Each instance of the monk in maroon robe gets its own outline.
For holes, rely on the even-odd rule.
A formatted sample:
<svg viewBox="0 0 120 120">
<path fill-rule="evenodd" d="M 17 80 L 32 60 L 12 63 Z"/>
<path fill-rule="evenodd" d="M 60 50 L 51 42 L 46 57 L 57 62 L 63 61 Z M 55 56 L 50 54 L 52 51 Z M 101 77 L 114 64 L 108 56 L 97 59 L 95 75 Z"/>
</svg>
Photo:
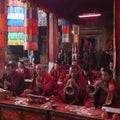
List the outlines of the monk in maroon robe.
<svg viewBox="0 0 120 120">
<path fill-rule="evenodd" d="M 93 94 L 94 100 L 94 107 L 98 108 L 102 108 L 101 107 L 106 105 L 108 106 L 115 107 L 119 107 L 120 109 L 120 94 L 119 96 L 120 90 L 120 86 L 118 82 L 116 80 L 112 79 L 112 71 L 110 69 L 106 68 L 105 67 L 101 73 L 101 80 L 97 80 L 95 83 L 96 92 Z M 86 101 L 90 101 L 88 100 L 86 99 Z M 88 105 L 90 104 L 88 103 L 87 103 Z"/>
<path fill-rule="evenodd" d="M 25 66 L 23 61 L 19 61 L 18 64 L 18 68 L 15 70 L 23 74 L 25 80 L 26 79 L 30 79 L 32 75 L 30 74 L 30 70 L 27 68 Z"/>
<path fill-rule="evenodd" d="M 5 89 L 9 90 L 10 92 L 11 90 L 12 95 L 18 96 L 24 91 L 25 87 L 24 79 L 23 75 L 19 73 L 16 71 L 16 67 L 14 63 L 10 62 L 12 63 L 8 63 L 6 66 L 6 78 L 4 80 L 4 85 Z"/>
<path fill-rule="evenodd" d="M 60 90 L 61 89 L 62 89 L 64 82 L 64 78 L 65 80 L 66 74 L 67 72 L 65 67 L 61 65 L 57 62 L 55 62 L 53 67 L 50 72 L 50 73 L 55 79 L 54 90 L 54 94 L 58 95 L 58 94 Z"/>
<path fill-rule="evenodd" d="M 50 75 L 50 74 L 46 72 L 42 65 L 36 65 L 36 69 L 35 67 L 36 72 L 36 76 L 34 77 L 32 85 L 30 89 L 26 89 L 24 92 L 27 94 L 30 93 L 40 95 L 47 96 L 51 96 L 53 93 L 54 81 L 55 83 L 54 77 Z"/>
<path fill-rule="evenodd" d="M 62 66 L 57 62 L 55 62 L 53 67 L 50 72 L 50 73 L 55 79 L 58 85 L 61 84 L 62 84 L 63 81 L 66 76 L 67 70 L 66 72 L 66 68 Z"/>
<path fill-rule="evenodd" d="M 86 86 L 85 84 L 80 77 L 80 76 L 79 72 L 78 67 L 73 65 L 73 66 L 70 67 L 69 76 L 67 80 L 66 81 L 65 88 L 64 86 L 63 93 L 63 101 L 68 104 L 83 105 L 84 98 L 86 93 L 85 86 Z"/>
</svg>

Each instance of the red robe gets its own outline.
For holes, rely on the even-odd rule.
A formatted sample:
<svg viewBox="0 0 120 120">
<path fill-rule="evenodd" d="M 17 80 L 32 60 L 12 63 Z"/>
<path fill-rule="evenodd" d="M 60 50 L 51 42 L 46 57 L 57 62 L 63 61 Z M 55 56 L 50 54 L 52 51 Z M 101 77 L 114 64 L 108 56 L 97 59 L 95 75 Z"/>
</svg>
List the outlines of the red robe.
<svg viewBox="0 0 120 120">
<path fill-rule="evenodd" d="M 65 68 L 61 66 L 60 67 L 59 69 L 56 73 L 56 69 L 55 71 L 54 66 L 51 70 L 50 73 L 56 80 L 57 81 L 61 81 L 62 82 L 66 76 L 66 72 L 67 73 Z"/>
<path fill-rule="evenodd" d="M 54 94 L 58 95 L 61 88 L 62 89 L 64 85 L 64 83 L 65 81 L 64 81 L 66 77 L 66 73 L 67 73 L 66 68 L 64 68 L 63 66 L 60 66 L 60 68 L 56 74 L 56 70 L 53 68 L 51 70 L 50 73 L 55 78 L 55 84 L 54 84 Z M 58 82 L 60 82 L 58 83 Z M 61 83 L 59 84 L 59 83 Z"/>
<path fill-rule="evenodd" d="M 99 89 L 93 97 L 94 97 L 94 98 L 93 102 L 92 99 L 91 101 L 89 96 L 88 94 L 85 100 L 84 105 L 88 107 L 92 107 L 101 108 L 105 103 L 108 93 L 104 90 L 101 88 L 99 88 Z M 109 106 L 113 107 L 117 107 L 120 108 L 120 101 L 119 103 L 120 99 L 120 94 L 119 96 L 120 91 L 120 87 L 119 83 L 116 83 L 118 82 L 112 79 L 110 82 L 114 85 L 114 91 L 112 92 L 113 94 L 113 96 L 111 104 Z"/>
<path fill-rule="evenodd" d="M 65 84 L 64 82 L 64 86 L 62 90 L 61 91 L 61 96 L 64 103 L 72 104 L 79 105 L 83 105 L 85 94 L 86 96 L 86 85 L 80 77 L 79 74 L 76 80 L 76 84 L 77 83 L 79 89 L 78 90 L 75 88 L 74 87 L 75 90 L 74 95 L 72 97 L 67 95 L 66 97 L 65 90 L 66 84 L 67 82 L 70 78 L 69 77 L 67 78 Z"/>
<path fill-rule="evenodd" d="M 30 79 L 31 77 L 31 76 L 30 72 L 28 68 L 24 67 L 24 69 L 23 74 L 20 69 L 18 68 L 15 70 L 21 73 L 24 75 L 24 79 Z"/>
<path fill-rule="evenodd" d="M 42 78 L 41 85 L 42 83 L 43 94 L 46 96 L 51 96 L 53 93 L 53 89 L 55 82 L 54 78 L 49 74 L 46 72 L 45 72 Z M 37 94 L 41 94 L 42 93 L 37 93 L 34 91 L 36 90 L 35 86 L 36 88 L 35 81 L 37 77 L 38 76 L 36 76 L 33 81 L 32 90 L 33 93 Z"/>
<path fill-rule="evenodd" d="M 6 77 L 6 80 L 11 83 L 11 86 L 8 87 L 8 91 L 9 90 L 14 93 L 12 94 L 16 96 L 17 94 L 18 96 L 23 92 L 25 88 L 25 84 L 23 75 L 20 73 L 16 71 L 15 71 L 13 75 L 9 76 Z"/>
</svg>

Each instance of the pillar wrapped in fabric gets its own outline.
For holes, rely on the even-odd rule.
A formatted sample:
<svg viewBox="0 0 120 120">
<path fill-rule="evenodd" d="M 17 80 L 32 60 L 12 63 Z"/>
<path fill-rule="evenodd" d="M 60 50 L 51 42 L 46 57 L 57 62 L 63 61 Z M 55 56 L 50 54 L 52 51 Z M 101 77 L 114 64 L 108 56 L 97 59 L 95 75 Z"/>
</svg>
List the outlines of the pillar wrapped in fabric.
<svg viewBox="0 0 120 120">
<path fill-rule="evenodd" d="M 0 0 L 0 78 L 1 78 L 4 72 L 4 69 L 6 68 L 4 68 L 6 60 L 6 47 L 7 35 L 6 37 L 7 33 L 7 18 L 6 20 L 7 16 L 7 0 Z"/>
<path fill-rule="evenodd" d="M 7 13 L 7 1 L 5 0 L 0 0 L 0 48 L 4 48 L 5 46 L 6 40 L 7 26 L 7 21 L 6 17 Z"/>
<path fill-rule="evenodd" d="M 69 43 L 70 41 L 70 23 L 68 21 L 64 20 L 62 22 L 62 42 Z"/>
<path fill-rule="evenodd" d="M 7 22 L 8 26 L 8 45 L 17 46 L 19 45 L 22 46 L 24 45 L 24 37 L 25 39 L 24 32 L 24 17 L 25 11 L 23 5 L 24 4 L 17 0 L 8 0 L 8 13 L 7 17 L 8 23 Z"/>
<path fill-rule="evenodd" d="M 25 35 L 24 48 L 26 50 L 38 50 L 38 17 L 37 8 L 29 5 L 28 3 L 25 3 L 25 17 L 24 24 L 25 32 L 24 30 Z"/>
</svg>

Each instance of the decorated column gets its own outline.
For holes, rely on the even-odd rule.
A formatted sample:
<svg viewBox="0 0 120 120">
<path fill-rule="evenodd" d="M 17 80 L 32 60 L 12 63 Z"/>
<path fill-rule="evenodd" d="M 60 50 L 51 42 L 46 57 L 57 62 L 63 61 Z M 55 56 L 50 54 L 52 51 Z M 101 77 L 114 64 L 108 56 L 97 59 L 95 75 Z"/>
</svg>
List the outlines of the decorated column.
<svg viewBox="0 0 120 120">
<path fill-rule="evenodd" d="M 6 48 L 7 34 L 7 0 L 0 0 L 0 77 L 1 79 L 1 75 L 2 75 L 4 71 L 4 67 L 6 59 L 5 55 L 6 57 Z"/>
<path fill-rule="evenodd" d="M 114 24 L 115 22 L 115 40 L 116 54 L 116 72 L 119 77 L 120 75 L 120 0 L 114 0 L 114 4 L 115 16 L 114 14 L 115 19 Z"/>
<path fill-rule="evenodd" d="M 72 50 L 72 60 L 77 60 L 77 62 L 79 58 L 78 54 L 79 56 L 79 50 L 78 52 L 79 46 L 79 26 L 77 25 L 72 25 L 72 29 L 73 39 L 73 43 L 72 47 L 73 45 Z"/>
<path fill-rule="evenodd" d="M 58 21 L 56 17 L 55 15 L 54 17 L 54 15 L 50 13 L 49 16 L 49 22 L 48 20 L 49 24 L 48 23 L 49 27 L 48 25 L 49 29 L 49 37 L 48 46 L 49 44 L 48 49 L 49 49 L 48 53 L 49 51 L 48 55 L 49 55 L 48 59 L 49 65 L 49 69 L 51 69 L 51 66 L 52 68 L 54 62 L 57 60 L 58 48 Z"/>
</svg>

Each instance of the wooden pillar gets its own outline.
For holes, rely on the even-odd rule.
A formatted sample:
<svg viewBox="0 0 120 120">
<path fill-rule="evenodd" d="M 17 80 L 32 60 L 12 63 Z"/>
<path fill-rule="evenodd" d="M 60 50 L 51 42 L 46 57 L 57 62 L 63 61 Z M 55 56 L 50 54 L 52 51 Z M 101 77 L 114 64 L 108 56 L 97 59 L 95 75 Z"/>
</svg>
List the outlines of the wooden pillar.
<svg viewBox="0 0 120 120">
<path fill-rule="evenodd" d="M 117 76 L 120 76 L 120 0 L 114 0 L 114 16 L 115 30 L 115 40 L 116 54 L 116 72 Z"/>
<path fill-rule="evenodd" d="M 48 65 L 49 63 L 48 68 L 49 66 L 48 71 L 52 68 L 53 64 L 57 59 L 58 49 L 58 21 L 56 16 L 54 16 L 51 12 L 49 15 L 49 25 L 48 23 L 49 27 L 48 25 L 49 29 L 49 33 L 48 48 Z"/>
<path fill-rule="evenodd" d="M 2 76 L 4 72 L 4 68 L 6 60 L 6 47 L 7 33 L 7 0 L 0 0 L 0 79 L 1 77 Z"/>
</svg>

